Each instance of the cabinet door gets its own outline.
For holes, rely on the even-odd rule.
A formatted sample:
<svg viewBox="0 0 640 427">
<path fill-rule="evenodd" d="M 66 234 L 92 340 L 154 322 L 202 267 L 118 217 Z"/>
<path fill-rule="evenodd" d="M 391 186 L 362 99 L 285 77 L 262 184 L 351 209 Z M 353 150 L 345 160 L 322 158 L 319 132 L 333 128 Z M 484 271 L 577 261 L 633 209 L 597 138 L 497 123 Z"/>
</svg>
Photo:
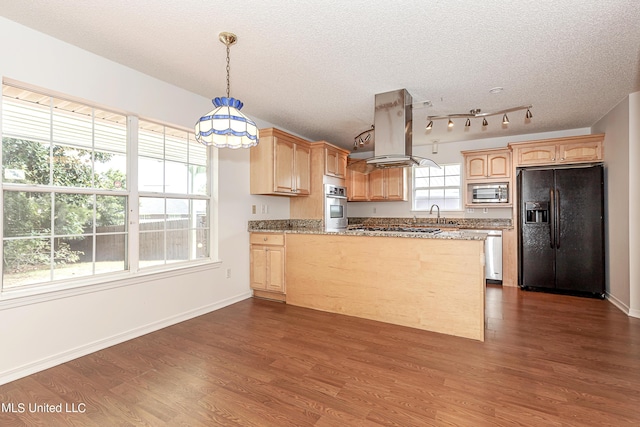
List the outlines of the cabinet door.
<svg viewBox="0 0 640 427">
<path fill-rule="evenodd" d="M 325 174 L 332 176 L 338 176 L 338 152 L 335 150 L 329 148 L 325 148 Z"/>
<path fill-rule="evenodd" d="M 293 170 L 294 176 L 294 193 L 301 195 L 309 195 L 311 188 L 311 152 L 309 147 L 295 145 L 295 165 Z"/>
<path fill-rule="evenodd" d="M 284 247 L 271 247 L 266 250 L 267 256 L 267 263 L 268 267 L 267 271 L 268 277 L 267 286 L 267 290 L 272 291 L 281 292 L 285 292 L 285 264 Z"/>
<path fill-rule="evenodd" d="M 406 193 L 406 168 L 394 168 L 386 170 L 386 200 L 402 201 L 407 200 Z"/>
<path fill-rule="evenodd" d="M 265 290 L 267 289 L 267 254 L 266 247 L 257 245 L 251 245 L 250 250 L 250 285 L 252 289 Z"/>
<path fill-rule="evenodd" d="M 556 144 L 553 145 L 543 145 L 531 147 L 526 147 L 518 148 L 518 165 L 525 165 L 551 164 L 556 162 Z"/>
<path fill-rule="evenodd" d="M 337 175 L 335 175 L 339 178 L 346 178 L 347 172 L 346 165 L 347 167 L 347 161 L 348 155 L 344 153 L 340 152 L 338 156 Z"/>
<path fill-rule="evenodd" d="M 351 170 L 347 170 L 347 191 L 348 201 L 368 201 L 368 189 L 369 179 L 367 175 L 356 171 Z"/>
<path fill-rule="evenodd" d="M 293 193 L 294 187 L 294 179 L 293 175 L 294 165 L 294 144 L 288 141 L 275 138 L 274 157 L 274 191 L 281 192 Z"/>
<path fill-rule="evenodd" d="M 558 161 L 562 163 L 568 163 L 588 161 L 598 161 L 602 160 L 602 141 L 598 140 L 598 141 L 584 143 L 562 144 L 558 145 L 559 157 Z"/>
<path fill-rule="evenodd" d="M 499 154 L 492 154 L 487 156 L 487 166 L 488 168 L 487 173 L 488 177 L 493 178 L 506 178 L 510 177 L 510 168 L 511 170 L 510 155 L 507 153 L 503 153 Z"/>
<path fill-rule="evenodd" d="M 369 185 L 369 189 L 368 196 L 369 200 L 385 200 L 386 196 L 385 188 L 386 186 L 385 178 L 386 174 L 386 170 L 382 169 L 378 169 L 371 172 L 368 176 Z"/>
<path fill-rule="evenodd" d="M 476 156 L 470 156 L 466 158 L 466 178 L 469 179 L 485 178 L 487 174 L 487 155 L 480 155 Z"/>
</svg>

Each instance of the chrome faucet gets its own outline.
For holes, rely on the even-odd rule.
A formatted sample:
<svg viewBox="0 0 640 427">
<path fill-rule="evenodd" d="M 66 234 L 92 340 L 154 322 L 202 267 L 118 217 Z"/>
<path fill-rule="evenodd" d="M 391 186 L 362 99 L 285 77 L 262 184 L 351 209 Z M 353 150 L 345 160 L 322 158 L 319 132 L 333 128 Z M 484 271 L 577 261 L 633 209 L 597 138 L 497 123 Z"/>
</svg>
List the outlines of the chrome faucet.
<svg viewBox="0 0 640 427">
<path fill-rule="evenodd" d="M 437 217 L 436 224 L 439 224 L 440 222 L 440 209 L 438 205 L 437 204 L 433 204 L 430 209 L 429 213 L 432 214 L 433 212 L 433 208 L 436 207 L 437 209 Z"/>
</svg>

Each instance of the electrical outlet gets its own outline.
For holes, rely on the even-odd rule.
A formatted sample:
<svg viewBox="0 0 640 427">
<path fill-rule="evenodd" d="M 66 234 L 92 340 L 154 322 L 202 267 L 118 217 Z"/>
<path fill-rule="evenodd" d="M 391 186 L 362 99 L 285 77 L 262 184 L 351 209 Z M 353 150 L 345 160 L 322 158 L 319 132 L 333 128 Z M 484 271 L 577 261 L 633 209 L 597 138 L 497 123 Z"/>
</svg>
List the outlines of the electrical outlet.
<svg viewBox="0 0 640 427">
<path fill-rule="evenodd" d="M 252 205 L 252 214 L 256 214 L 257 211 L 256 206 L 257 205 Z"/>
<path fill-rule="evenodd" d="M 376 213 L 377 211 L 376 207 L 373 207 L 373 213 Z"/>
<path fill-rule="evenodd" d="M 474 208 L 467 208 L 467 213 L 474 213 Z"/>
<path fill-rule="evenodd" d="M 483 208 L 483 212 L 484 214 L 488 213 L 488 208 Z"/>
<path fill-rule="evenodd" d="M 262 204 L 261 207 L 261 214 L 265 214 L 267 213 L 266 210 L 266 205 Z"/>
<path fill-rule="evenodd" d="M 228 268 L 226 270 L 226 277 L 227 279 L 231 278 L 231 270 L 232 269 Z"/>
</svg>

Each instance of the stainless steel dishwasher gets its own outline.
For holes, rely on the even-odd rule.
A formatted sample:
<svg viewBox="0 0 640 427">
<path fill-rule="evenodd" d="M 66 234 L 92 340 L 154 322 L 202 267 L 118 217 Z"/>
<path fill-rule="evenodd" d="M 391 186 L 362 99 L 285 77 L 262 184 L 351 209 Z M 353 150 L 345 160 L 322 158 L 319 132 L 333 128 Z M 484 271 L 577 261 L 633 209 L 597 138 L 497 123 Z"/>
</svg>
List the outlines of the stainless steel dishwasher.
<svg viewBox="0 0 640 427">
<path fill-rule="evenodd" d="M 485 241 L 485 256 L 486 264 L 485 266 L 486 280 L 493 283 L 502 282 L 502 230 L 463 230 L 466 231 L 476 233 L 486 233 L 487 237 Z"/>
</svg>

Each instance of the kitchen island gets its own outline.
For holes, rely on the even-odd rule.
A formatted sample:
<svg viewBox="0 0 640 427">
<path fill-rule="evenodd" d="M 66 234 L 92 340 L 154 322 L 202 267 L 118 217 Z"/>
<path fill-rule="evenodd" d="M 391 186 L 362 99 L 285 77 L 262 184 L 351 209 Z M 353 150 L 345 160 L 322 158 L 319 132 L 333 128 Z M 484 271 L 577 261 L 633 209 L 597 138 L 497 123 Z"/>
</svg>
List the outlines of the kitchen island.
<svg viewBox="0 0 640 427">
<path fill-rule="evenodd" d="M 421 233 L 353 230 L 338 232 L 326 232 L 314 227 L 289 228 L 259 231 L 284 233 L 286 252 L 285 272 L 286 278 L 286 303 L 293 305 L 380 321 L 484 341 L 484 303 L 485 299 L 484 260 L 484 236 L 458 231 L 435 233 Z"/>
</svg>

